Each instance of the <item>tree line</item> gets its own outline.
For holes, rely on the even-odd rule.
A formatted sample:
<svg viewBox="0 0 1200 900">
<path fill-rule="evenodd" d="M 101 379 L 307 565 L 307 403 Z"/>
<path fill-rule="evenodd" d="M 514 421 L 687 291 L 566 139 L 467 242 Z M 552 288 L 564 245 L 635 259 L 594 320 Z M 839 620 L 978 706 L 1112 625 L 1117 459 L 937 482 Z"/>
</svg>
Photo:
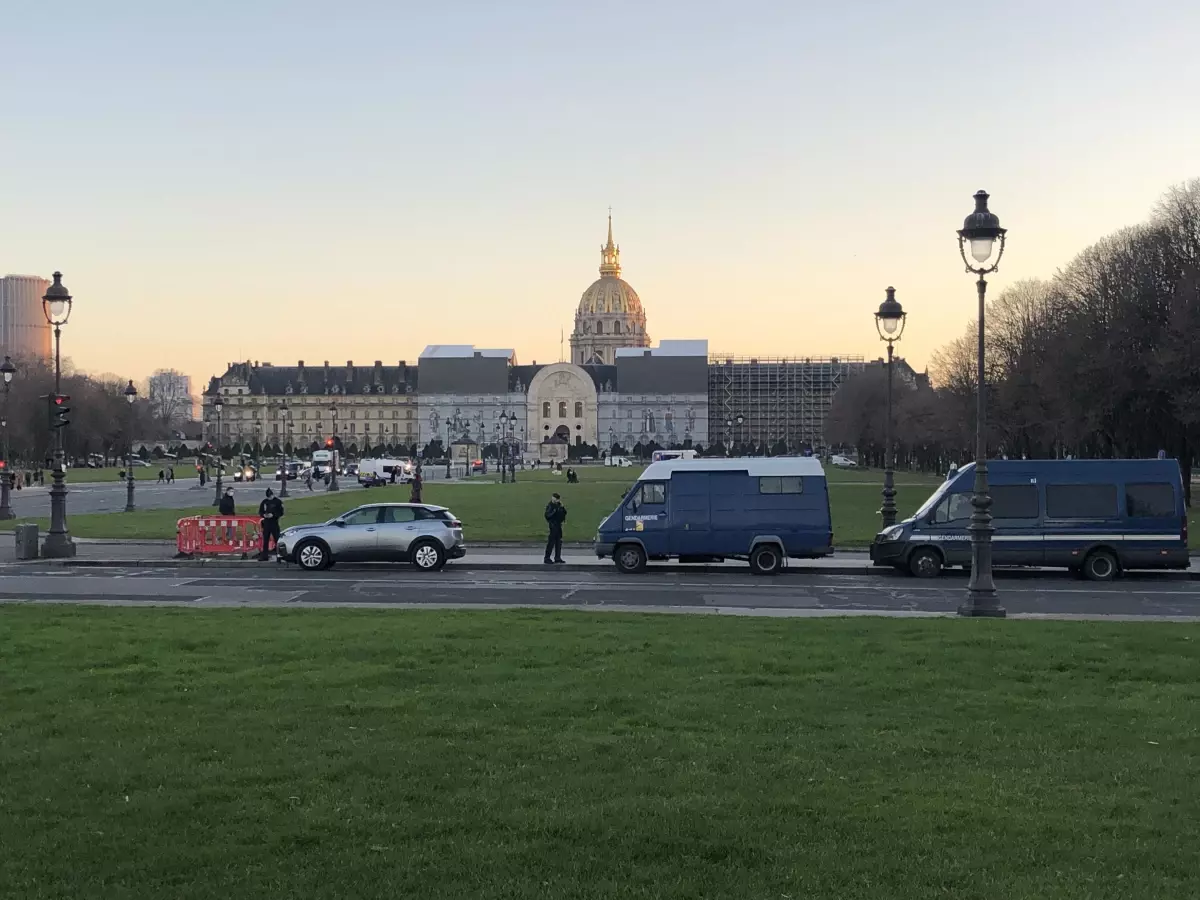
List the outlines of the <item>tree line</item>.
<svg viewBox="0 0 1200 900">
<path fill-rule="evenodd" d="M 1122 229 L 1097 241 L 1049 278 L 1017 281 L 987 305 L 984 364 L 987 396 L 987 439 L 990 455 L 1014 458 L 1131 458 L 1156 456 L 1160 451 L 1180 461 L 1187 487 L 1200 438 L 1200 178 L 1167 189 L 1147 221 Z M 895 433 L 899 466 L 938 471 L 973 458 L 976 406 L 976 324 L 971 321 L 961 336 L 935 352 L 929 367 L 930 389 L 895 383 Z M 886 371 L 873 366 L 846 383 L 835 395 L 826 427 L 830 441 L 856 447 L 862 461 L 882 465 L 886 408 Z"/>
</svg>

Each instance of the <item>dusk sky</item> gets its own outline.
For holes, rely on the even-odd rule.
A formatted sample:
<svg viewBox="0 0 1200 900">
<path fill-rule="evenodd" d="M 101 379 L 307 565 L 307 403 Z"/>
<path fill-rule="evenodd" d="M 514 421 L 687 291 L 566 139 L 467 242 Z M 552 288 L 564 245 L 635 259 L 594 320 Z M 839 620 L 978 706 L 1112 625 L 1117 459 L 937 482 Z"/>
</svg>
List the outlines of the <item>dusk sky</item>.
<svg viewBox="0 0 1200 900">
<path fill-rule="evenodd" d="M 994 291 L 1017 279 L 1046 276 L 1104 233 L 1145 219 L 1166 187 L 1200 175 L 1200 124 L 1193 90 L 1200 81 L 1200 4 L 1179 2 L 791 2 L 600 2 L 460 0 L 429 3 L 206 2 L 0 2 L 4 71 L 0 82 L 0 274 L 62 272 L 77 305 L 64 335 L 64 353 L 83 369 L 141 378 L 158 367 L 178 367 L 201 383 L 234 358 L 308 364 L 409 360 L 432 342 L 515 348 L 522 363 L 556 361 L 580 294 L 595 278 L 610 205 L 625 277 L 643 298 L 652 339 L 707 338 L 713 351 L 786 355 L 880 354 L 871 314 L 892 283 L 910 316 L 899 352 L 920 367 L 973 316 L 974 288 L 958 257 L 955 235 L 977 189 L 986 188 L 1011 240 Z"/>
</svg>

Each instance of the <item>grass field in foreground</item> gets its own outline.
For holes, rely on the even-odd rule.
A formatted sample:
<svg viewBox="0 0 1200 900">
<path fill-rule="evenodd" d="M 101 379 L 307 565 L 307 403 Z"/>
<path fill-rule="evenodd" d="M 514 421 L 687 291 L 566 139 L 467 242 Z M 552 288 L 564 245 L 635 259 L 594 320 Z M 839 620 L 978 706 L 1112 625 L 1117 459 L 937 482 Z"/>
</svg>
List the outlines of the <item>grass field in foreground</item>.
<svg viewBox="0 0 1200 900">
<path fill-rule="evenodd" d="M 1200 629 L 1182 625 L 884 620 L 781 620 L 664 616 L 59 608 L 0 608 L 0 735 L 0 880 L 6 896 L 23 898 L 422 898 L 768 898 L 1042 900 L 1200 897 L 1200 774 L 1196 706 L 1200 676 Z"/>
</svg>

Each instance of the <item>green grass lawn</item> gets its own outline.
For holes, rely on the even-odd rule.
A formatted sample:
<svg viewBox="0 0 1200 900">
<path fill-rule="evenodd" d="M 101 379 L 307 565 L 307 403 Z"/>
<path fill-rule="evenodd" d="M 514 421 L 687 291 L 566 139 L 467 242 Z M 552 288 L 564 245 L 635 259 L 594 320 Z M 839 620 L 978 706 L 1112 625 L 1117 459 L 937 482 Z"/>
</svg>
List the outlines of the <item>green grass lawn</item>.
<svg viewBox="0 0 1200 900">
<path fill-rule="evenodd" d="M 171 898 L 175 900 L 442 898 L 769 898 L 1039 900 L 1190 900 L 1200 895 L 1200 731 L 1200 628 L 1180 625 L 886 620 L 790 620 L 573 614 L 111 609 L 12 606 L 0 609 L 0 772 L 0 894 L 15 898 Z"/>
<path fill-rule="evenodd" d="M 124 466 L 96 468 L 75 467 L 69 470 L 67 476 L 68 484 L 77 483 L 118 482 L 122 480 L 118 473 L 124 472 Z M 156 481 L 160 470 L 166 472 L 167 464 L 151 460 L 151 466 L 145 467 L 135 466 L 133 470 L 137 481 Z M 197 475 L 193 460 L 186 460 L 173 465 L 176 481 L 197 480 Z M 232 474 L 232 468 L 228 468 L 227 473 Z M 46 480 L 50 481 L 48 470 Z"/>
</svg>

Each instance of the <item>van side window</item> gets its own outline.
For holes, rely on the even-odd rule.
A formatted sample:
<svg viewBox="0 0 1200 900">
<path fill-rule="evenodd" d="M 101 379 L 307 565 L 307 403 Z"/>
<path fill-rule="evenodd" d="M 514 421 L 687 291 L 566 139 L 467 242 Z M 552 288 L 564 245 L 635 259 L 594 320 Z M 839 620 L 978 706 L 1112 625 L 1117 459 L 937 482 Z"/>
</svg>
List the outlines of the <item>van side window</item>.
<svg viewBox="0 0 1200 900">
<path fill-rule="evenodd" d="M 759 494 L 802 494 L 803 486 L 802 478 L 798 476 L 768 476 L 758 478 Z"/>
<path fill-rule="evenodd" d="M 1126 503 L 1128 515 L 1132 517 L 1146 518 L 1155 517 L 1167 518 L 1177 515 L 1174 490 L 1172 485 L 1163 483 L 1147 483 L 1143 484 L 1126 484 Z"/>
<path fill-rule="evenodd" d="M 971 503 L 971 494 L 966 492 L 952 493 L 942 500 L 934 510 L 934 523 L 941 524 L 969 519 L 973 511 Z"/>
<path fill-rule="evenodd" d="M 644 482 L 633 494 L 630 499 L 630 507 L 633 512 L 647 504 L 656 504 L 661 505 L 665 503 L 665 484 L 654 482 Z"/>
<path fill-rule="evenodd" d="M 993 501 L 991 512 L 994 519 L 1036 519 L 1039 515 L 1039 503 L 1036 485 L 1012 485 L 994 486 L 990 490 Z"/>
<path fill-rule="evenodd" d="M 1080 484 L 1076 485 L 1046 485 L 1046 513 L 1048 518 L 1057 519 L 1089 519 L 1115 517 L 1117 513 L 1117 487 L 1112 484 Z"/>
</svg>

